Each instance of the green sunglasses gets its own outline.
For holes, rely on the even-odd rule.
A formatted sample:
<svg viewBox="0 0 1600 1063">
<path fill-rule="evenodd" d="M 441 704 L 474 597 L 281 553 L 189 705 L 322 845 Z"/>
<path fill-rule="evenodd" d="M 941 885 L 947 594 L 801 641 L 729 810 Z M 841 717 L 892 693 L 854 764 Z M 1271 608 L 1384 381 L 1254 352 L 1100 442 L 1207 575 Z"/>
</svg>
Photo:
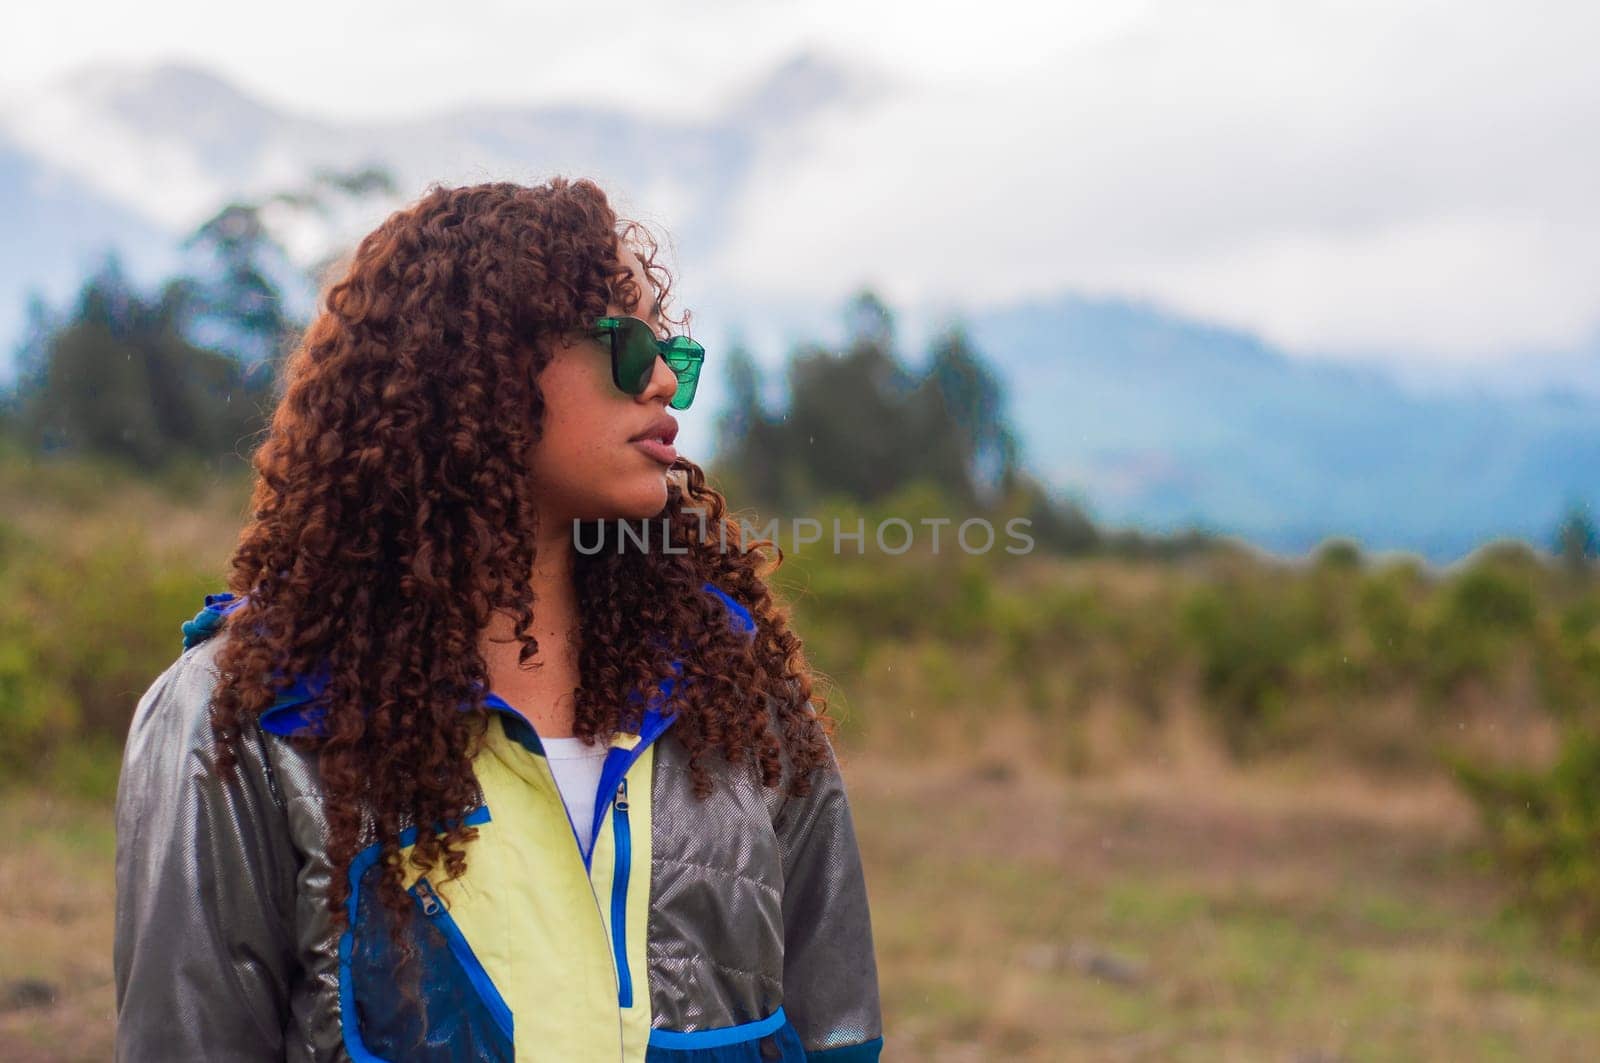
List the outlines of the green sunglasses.
<svg viewBox="0 0 1600 1063">
<path fill-rule="evenodd" d="M 594 323 L 590 335 L 609 345 L 613 380 L 616 386 L 626 394 L 637 396 L 645 391 L 653 374 L 656 358 L 663 358 L 676 375 L 679 384 L 669 404 L 675 410 L 686 410 L 693 400 L 705 352 L 701 344 L 685 336 L 677 336 L 664 340 L 658 339 L 648 322 L 635 317 L 601 317 Z"/>
</svg>

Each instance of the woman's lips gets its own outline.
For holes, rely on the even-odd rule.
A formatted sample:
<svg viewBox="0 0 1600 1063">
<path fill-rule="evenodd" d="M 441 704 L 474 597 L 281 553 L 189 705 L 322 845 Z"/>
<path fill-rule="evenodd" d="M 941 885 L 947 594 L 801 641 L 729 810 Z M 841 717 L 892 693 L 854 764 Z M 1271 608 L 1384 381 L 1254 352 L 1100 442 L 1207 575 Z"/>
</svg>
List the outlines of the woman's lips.
<svg viewBox="0 0 1600 1063">
<path fill-rule="evenodd" d="M 665 465 L 671 465 L 677 458 L 677 453 L 674 446 L 655 438 L 645 438 L 632 441 L 632 444 L 648 456 Z"/>
</svg>

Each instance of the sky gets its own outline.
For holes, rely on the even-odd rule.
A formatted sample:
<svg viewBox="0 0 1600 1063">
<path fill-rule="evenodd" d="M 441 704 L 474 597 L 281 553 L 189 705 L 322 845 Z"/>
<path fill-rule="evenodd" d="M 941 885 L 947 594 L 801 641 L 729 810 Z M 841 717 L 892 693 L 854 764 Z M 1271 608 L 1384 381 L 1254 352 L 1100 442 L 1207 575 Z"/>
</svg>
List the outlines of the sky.
<svg viewBox="0 0 1600 1063">
<path fill-rule="evenodd" d="M 705 0 L 586 8 L 506 2 L 439 5 L 283 1 L 263 10 L 156 0 L 133 6 L 61 0 L 48 5 L 16 5 L 0 18 L 0 92 L 22 95 L 83 66 L 177 60 L 205 65 L 276 106 L 345 119 L 407 118 L 465 103 L 607 102 L 660 115 L 704 116 L 798 49 L 818 49 L 879 73 L 893 89 L 868 106 L 833 111 L 802 131 L 792 151 L 772 152 L 735 213 L 737 234 L 710 273 L 793 294 L 831 296 L 868 278 L 891 300 L 983 304 L 1066 290 L 1151 299 L 1178 311 L 1254 331 L 1293 354 L 1442 365 L 1502 364 L 1532 353 L 1600 348 L 1600 62 L 1600 6 L 1591 2 L 1188 2 L 917 4 L 876 0 Z"/>
</svg>

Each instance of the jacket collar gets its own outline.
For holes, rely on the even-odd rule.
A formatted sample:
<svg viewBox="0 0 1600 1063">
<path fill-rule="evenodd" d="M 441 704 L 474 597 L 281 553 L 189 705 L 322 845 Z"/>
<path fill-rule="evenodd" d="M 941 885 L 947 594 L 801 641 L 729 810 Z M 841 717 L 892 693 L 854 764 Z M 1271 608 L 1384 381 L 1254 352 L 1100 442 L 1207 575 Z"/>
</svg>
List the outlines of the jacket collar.
<svg viewBox="0 0 1600 1063">
<path fill-rule="evenodd" d="M 321 720 L 326 709 L 315 704 L 331 678 L 325 665 L 315 676 L 296 676 L 293 683 L 279 694 L 273 705 L 260 714 L 261 729 L 278 735 L 307 734 L 319 737 L 325 733 Z M 647 705 L 640 724 L 639 741 L 631 749 L 622 770 L 675 719 L 657 707 L 670 698 L 682 674 L 682 660 L 673 661 L 673 675 L 662 679 Z M 205 607 L 195 619 L 184 624 L 185 646 L 190 645 L 191 630 L 201 638 L 209 637 L 223 624 L 223 617 L 243 604 L 245 598 L 227 594 L 206 595 Z M 543 752 L 530 721 L 491 690 L 484 701 L 487 708 L 502 714 L 508 733 L 538 754 Z M 721 602 L 730 614 L 730 621 L 750 639 L 754 639 L 756 624 L 749 610 L 708 580 L 702 588 Z M 611 772 L 614 758 L 609 757 L 604 772 Z M 637 703 L 637 692 L 629 700 Z"/>
</svg>

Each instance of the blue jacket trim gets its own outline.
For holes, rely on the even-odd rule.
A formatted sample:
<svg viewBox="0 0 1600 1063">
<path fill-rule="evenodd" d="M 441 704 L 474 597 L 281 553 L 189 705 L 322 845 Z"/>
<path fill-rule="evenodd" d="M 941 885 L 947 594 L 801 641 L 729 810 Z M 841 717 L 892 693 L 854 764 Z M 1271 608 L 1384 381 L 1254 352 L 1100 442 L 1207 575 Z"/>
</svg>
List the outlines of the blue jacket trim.
<svg viewBox="0 0 1600 1063">
<path fill-rule="evenodd" d="M 325 667 L 314 677 L 296 677 L 294 682 L 279 694 L 275 703 L 260 715 L 260 724 L 265 731 L 285 736 L 305 731 L 319 737 L 326 733 L 323 721 L 325 707 L 312 704 L 325 688 L 330 679 L 329 670 Z"/>
<path fill-rule="evenodd" d="M 647 709 L 640 725 L 639 740 L 632 749 L 612 748 L 603 761 L 590 832 L 591 844 L 583 853 L 585 868 L 591 868 L 594 840 L 598 835 L 603 817 L 610 804 L 608 795 L 614 794 L 623 777 L 650 744 L 662 735 L 676 719 L 675 715 L 664 714 L 654 707 L 660 699 L 652 698 L 652 707 Z M 668 677 L 659 684 L 663 696 L 670 696 L 674 681 Z"/>
<path fill-rule="evenodd" d="M 756 1039 L 781 1029 L 787 1020 L 781 1005 L 773 1014 L 763 1019 L 748 1023 L 699 1031 L 674 1031 L 655 1027 L 650 1031 L 648 1044 L 653 1047 L 678 1050 L 693 1050 L 720 1047 Z"/>
<path fill-rule="evenodd" d="M 740 603 L 712 583 L 708 581 L 704 585 L 704 589 L 721 600 L 731 613 L 737 625 L 743 629 L 747 635 L 753 637 L 756 630 L 756 623 L 751 613 Z"/>
</svg>

